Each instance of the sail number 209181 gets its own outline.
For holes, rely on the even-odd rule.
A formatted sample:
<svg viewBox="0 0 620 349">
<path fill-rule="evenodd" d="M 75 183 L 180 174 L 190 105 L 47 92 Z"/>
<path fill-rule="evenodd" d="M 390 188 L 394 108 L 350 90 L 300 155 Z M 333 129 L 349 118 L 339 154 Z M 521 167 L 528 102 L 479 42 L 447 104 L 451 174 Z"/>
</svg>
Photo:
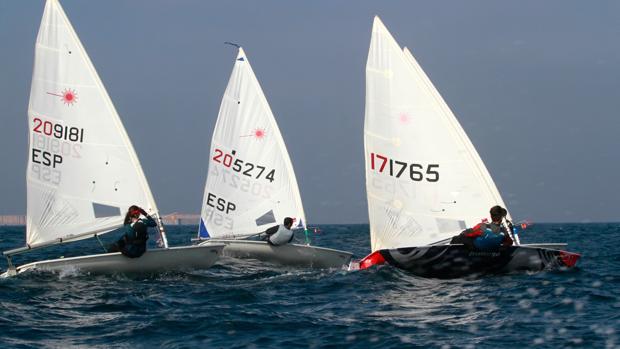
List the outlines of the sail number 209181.
<svg viewBox="0 0 620 349">
<path fill-rule="evenodd" d="M 64 126 L 61 124 L 55 123 L 35 117 L 33 119 L 34 124 L 33 127 L 33 132 L 44 134 L 48 136 L 52 136 L 55 138 L 63 140 L 68 140 L 74 142 L 78 142 L 82 143 L 84 138 L 84 129 L 75 127 Z"/>
<path fill-rule="evenodd" d="M 403 162 L 389 158 L 380 154 L 370 153 L 370 159 L 371 169 L 380 173 L 386 173 L 393 177 L 400 178 L 403 174 L 408 173 L 409 177 L 412 181 L 421 181 L 425 180 L 429 182 L 439 182 L 439 164 L 429 164 L 425 166 L 421 164 Z"/>
</svg>

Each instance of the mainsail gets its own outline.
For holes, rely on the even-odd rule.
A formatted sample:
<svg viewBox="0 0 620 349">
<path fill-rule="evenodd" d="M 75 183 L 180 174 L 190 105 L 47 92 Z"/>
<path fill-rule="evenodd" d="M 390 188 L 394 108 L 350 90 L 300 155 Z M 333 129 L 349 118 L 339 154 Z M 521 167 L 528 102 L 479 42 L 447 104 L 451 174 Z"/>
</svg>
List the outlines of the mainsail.
<svg viewBox="0 0 620 349">
<path fill-rule="evenodd" d="M 209 170 L 206 182 L 199 231 L 199 238 L 240 238 L 256 234 L 275 224 L 281 224 L 285 217 L 291 217 L 295 219 L 294 227 L 305 227 L 306 221 L 296 179 L 290 159 L 275 119 L 256 77 L 242 48 L 240 47 L 230 79 L 222 100 L 211 144 L 209 159 Z"/>
<path fill-rule="evenodd" d="M 391 248 L 422 246 L 442 241 L 481 221 L 493 205 L 505 206 L 501 197 L 485 166 L 458 121 L 429 79 L 407 49 L 402 50 L 379 18 L 375 16 L 366 71 L 366 108 L 364 138 L 365 144 L 366 179 L 372 251 Z"/>
<path fill-rule="evenodd" d="M 27 172 L 27 241 L 29 245 L 84 238 L 115 229 L 122 225 L 125 212 L 130 205 L 139 205 L 151 214 L 158 212 L 152 195 L 134 150 L 117 113 L 101 81 L 69 21 L 57 0 L 47 0 L 36 43 L 35 58 L 28 113 L 29 129 L 29 156 Z"/>
</svg>

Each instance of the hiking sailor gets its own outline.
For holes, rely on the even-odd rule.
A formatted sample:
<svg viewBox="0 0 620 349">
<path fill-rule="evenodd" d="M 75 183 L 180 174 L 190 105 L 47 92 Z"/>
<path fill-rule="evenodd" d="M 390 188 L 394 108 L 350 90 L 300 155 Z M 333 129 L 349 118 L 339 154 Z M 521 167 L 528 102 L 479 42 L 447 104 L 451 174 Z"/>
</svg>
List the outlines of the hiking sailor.
<svg viewBox="0 0 620 349">
<path fill-rule="evenodd" d="M 267 229 L 267 230 L 263 233 L 267 235 L 262 239 L 267 241 L 271 245 L 277 246 L 284 245 L 293 241 L 294 233 L 291 228 L 293 223 L 293 219 L 287 216 L 284 220 L 282 225 L 277 225 Z"/>
<path fill-rule="evenodd" d="M 471 249 L 476 249 L 484 251 L 490 251 L 499 249 L 502 246 L 511 246 L 513 242 L 507 229 L 502 223 L 507 214 L 507 210 L 499 206 L 493 206 L 490 211 L 492 222 L 488 223 L 486 219 L 472 228 L 467 229 L 451 239 L 451 244 L 462 244 Z"/>
<path fill-rule="evenodd" d="M 108 252 L 120 252 L 124 255 L 130 258 L 136 258 L 142 256 L 146 250 L 146 243 L 149 238 L 147 228 L 158 226 L 152 217 L 148 215 L 146 211 L 137 206 L 134 205 L 129 208 L 124 221 L 125 234 L 115 243 L 108 248 Z"/>
</svg>

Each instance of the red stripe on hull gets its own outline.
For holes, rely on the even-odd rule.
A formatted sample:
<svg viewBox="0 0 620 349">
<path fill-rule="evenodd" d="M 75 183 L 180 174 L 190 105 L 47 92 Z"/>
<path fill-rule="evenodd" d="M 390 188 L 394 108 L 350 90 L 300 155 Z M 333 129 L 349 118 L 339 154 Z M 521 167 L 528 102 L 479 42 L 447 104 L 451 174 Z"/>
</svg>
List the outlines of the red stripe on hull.
<svg viewBox="0 0 620 349">
<path fill-rule="evenodd" d="M 580 254 L 568 252 L 566 251 L 560 251 L 560 253 L 559 257 L 563 264 L 568 267 L 574 267 L 581 256 Z"/>
<path fill-rule="evenodd" d="M 375 251 L 361 260 L 359 266 L 360 269 L 366 269 L 373 266 L 374 265 L 380 265 L 385 263 L 385 258 L 381 255 L 380 251 Z"/>
</svg>

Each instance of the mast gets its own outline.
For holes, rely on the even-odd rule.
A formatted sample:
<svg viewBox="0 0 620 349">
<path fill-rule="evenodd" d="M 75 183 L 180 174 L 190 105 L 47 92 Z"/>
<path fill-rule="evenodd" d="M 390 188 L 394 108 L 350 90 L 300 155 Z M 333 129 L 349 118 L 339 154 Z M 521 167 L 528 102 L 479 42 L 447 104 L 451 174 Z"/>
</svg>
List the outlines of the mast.
<svg viewBox="0 0 620 349">
<path fill-rule="evenodd" d="M 158 241 L 158 245 L 160 245 L 159 247 L 165 248 L 169 247 L 163 221 L 160 216 L 159 211 L 156 215 L 156 216 L 158 231 L 160 235 L 160 240 L 162 241 Z"/>
</svg>

